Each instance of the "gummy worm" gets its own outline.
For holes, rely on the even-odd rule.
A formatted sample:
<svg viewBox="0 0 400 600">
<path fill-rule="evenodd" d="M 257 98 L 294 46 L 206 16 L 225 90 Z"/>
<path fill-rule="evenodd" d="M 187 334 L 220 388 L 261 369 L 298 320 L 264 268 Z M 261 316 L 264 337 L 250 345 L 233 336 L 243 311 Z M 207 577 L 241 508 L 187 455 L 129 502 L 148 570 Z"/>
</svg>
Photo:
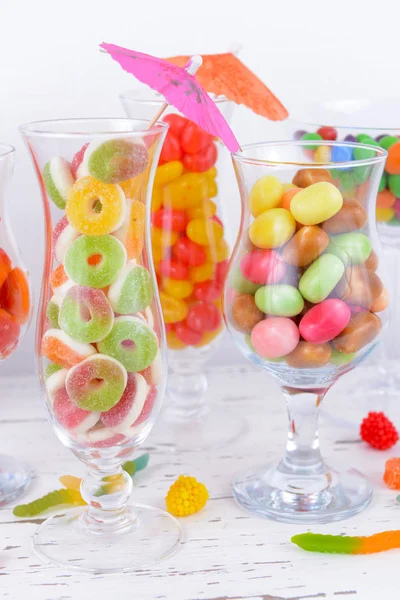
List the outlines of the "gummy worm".
<svg viewBox="0 0 400 600">
<path fill-rule="evenodd" d="M 310 532 L 293 536 L 290 541 L 307 551 L 316 552 L 351 554 L 367 554 L 380 552 L 396 548 L 400 548 L 400 530 L 392 530 L 379 533 L 369 536 L 356 537 L 348 536 L 315 534 Z"/>
<path fill-rule="evenodd" d="M 71 489 L 65 489 L 63 488 L 49 493 L 42 497 L 30 503 L 16 506 L 13 511 L 13 515 L 20 517 L 30 517 L 38 515 L 50 508 L 61 505 L 85 505 L 86 503 L 83 499 L 79 491 Z"/>
</svg>

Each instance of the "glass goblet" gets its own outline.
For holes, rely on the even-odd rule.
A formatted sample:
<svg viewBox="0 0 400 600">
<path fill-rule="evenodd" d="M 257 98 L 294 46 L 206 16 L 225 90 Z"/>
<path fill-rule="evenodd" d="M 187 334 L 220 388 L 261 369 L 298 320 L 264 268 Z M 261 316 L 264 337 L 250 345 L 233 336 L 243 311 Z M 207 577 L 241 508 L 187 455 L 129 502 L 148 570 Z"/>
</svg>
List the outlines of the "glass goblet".
<svg viewBox="0 0 400 600">
<path fill-rule="evenodd" d="M 352 468 L 339 472 L 324 463 L 320 452 L 317 423 L 319 407 L 326 393 L 338 378 L 361 362 L 378 343 L 381 331 L 388 321 L 388 295 L 383 283 L 384 273 L 378 259 L 381 254 L 375 223 L 375 201 L 386 155 L 385 149 L 326 141 L 325 162 L 316 162 L 315 142 L 279 142 L 250 145 L 232 157 L 242 199 L 242 218 L 239 236 L 231 261 L 225 291 L 225 320 L 233 339 L 245 356 L 279 380 L 287 404 L 289 419 L 288 441 L 283 459 L 276 467 L 262 467 L 235 480 L 233 490 L 236 500 L 251 512 L 285 522 L 308 521 L 325 522 L 343 519 L 361 511 L 371 500 L 372 488 L 362 474 Z M 343 197 L 340 175 L 344 172 L 351 173 L 358 180 L 356 198 Z M 330 162 L 340 155 L 341 162 Z"/>
</svg>

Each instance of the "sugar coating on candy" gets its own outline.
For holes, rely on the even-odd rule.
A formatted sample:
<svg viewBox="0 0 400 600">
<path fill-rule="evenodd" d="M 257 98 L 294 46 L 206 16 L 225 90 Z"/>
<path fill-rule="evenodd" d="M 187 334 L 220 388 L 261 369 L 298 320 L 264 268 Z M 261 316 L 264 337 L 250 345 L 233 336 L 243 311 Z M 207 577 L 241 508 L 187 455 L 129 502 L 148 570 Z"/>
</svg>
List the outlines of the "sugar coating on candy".
<svg viewBox="0 0 400 600">
<path fill-rule="evenodd" d="M 127 180 L 136 176 L 146 170 L 149 161 L 148 152 L 144 143 L 140 138 L 128 139 L 115 138 L 106 140 L 95 140 L 90 143 L 84 154 L 82 165 L 83 170 L 87 169 L 88 173 L 98 180 L 110 184 L 115 184 Z"/>
<path fill-rule="evenodd" d="M 112 185 L 100 182 L 89 176 L 76 181 L 70 191 L 66 208 L 66 215 L 69 222 L 78 232 L 86 235 L 99 236 L 114 232 L 121 226 L 125 217 L 125 213 L 126 205 L 124 191 L 117 185 Z"/>
<path fill-rule="evenodd" d="M 55 393 L 53 405 L 54 416 L 60 425 L 73 433 L 78 434 L 84 433 L 98 422 L 100 417 L 100 413 L 84 410 L 76 406 L 69 396 L 66 387 L 64 387 Z"/>
<path fill-rule="evenodd" d="M 123 314 L 132 314 L 143 310 L 151 303 L 153 294 L 153 286 L 151 276 L 148 270 L 144 267 L 133 262 L 128 262 L 119 274 L 117 278 L 111 285 L 108 291 L 108 298 L 113 309 L 116 313 Z"/>
<path fill-rule="evenodd" d="M 68 369 L 62 368 L 56 371 L 49 376 L 46 380 L 46 389 L 50 403 L 53 404 L 55 396 L 57 392 L 65 387 L 66 377 L 68 373 Z"/>
<path fill-rule="evenodd" d="M 89 145 L 89 142 L 84 144 L 80 150 L 75 154 L 71 162 L 71 171 L 74 178 L 77 179 L 84 175 L 78 176 L 79 167 L 80 167 L 83 160 L 84 156 L 86 150 Z"/>
<path fill-rule="evenodd" d="M 158 350 L 156 355 L 154 359 L 151 364 L 142 371 L 140 373 L 145 379 L 148 385 L 157 386 L 161 382 L 163 370 L 163 362 L 160 350 Z"/>
<path fill-rule="evenodd" d="M 114 317 L 112 308 L 103 291 L 98 289 L 82 286 L 75 285 L 68 291 L 63 300 L 60 308 L 59 321 L 61 328 L 74 339 L 80 342 L 91 343 L 97 342 L 103 339 L 109 334 L 112 328 Z"/>
<path fill-rule="evenodd" d="M 63 368 L 62 366 L 55 363 L 50 363 L 45 367 L 44 374 L 44 379 L 47 380 L 50 376 Z"/>
<path fill-rule="evenodd" d="M 97 424 L 95 427 L 83 434 L 76 437 L 76 441 L 86 446 L 97 448 L 106 448 L 115 446 L 125 441 L 127 437 L 121 433 L 115 432 L 105 427 L 101 424 Z"/>
<path fill-rule="evenodd" d="M 79 363 L 89 356 L 96 353 L 96 349 L 92 345 L 75 341 L 63 331 L 59 329 L 48 329 L 45 333 L 42 339 L 41 352 L 45 356 L 51 361 L 61 365 L 67 369 Z"/>
<path fill-rule="evenodd" d="M 383 479 L 386 484 L 390 489 L 394 489 L 399 490 L 400 488 L 400 458 L 395 457 L 388 459 L 385 463 L 385 469 Z"/>
<path fill-rule="evenodd" d="M 60 328 L 59 321 L 59 317 L 60 307 L 62 299 L 59 296 L 53 295 L 47 305 L 46 310 L 46 315 L 50 322 L 52 328 Z"/>
<path fill-rule="evenodd" d="M 131 316 L 123 316 L 115 319 L 112 331 L 107 337 L 98 344 L 98 348 L 101 353 L 111 356 L 121 362 L 125 367 L 128 372 L 137 372 L 141 371 L 150 365 L 156 356 L 158 348 L 158 342 L 157 337 L 153 330 L 145 323 L 140 318 Z"/>
<path fill-rule="evenodd" d="M 145 238 L 145 223 L 146 209 L 145 204 L 138 200 L 134 199 L 132 200 L 126 200 L 126 206 L 125 217 L 121 226 L 116 230 L 113 233 L 125 246 L 129 260 L 136 259 L 140 256 L 143 250 Z"/>
<path fill-rule="evenodd" d="M 63 263 L 67 251 L 75 240 L 79 237 L 80 233 L 70 225 L 66 216 L 63 216 L 61 220 L 57 224 L 53 231 L 53 237 L 52 242 L 53 246 L 53 250 L 56 258 L 59 263 Z"/>
<path fill-rule="evenodd" d="M 101 418 L 102 423 L 107 427 L 115 431 L 122 433 L 126 433 L 131 426 L 135 423 L 141 412 L 145 403 L 148 391 L 148 386 L 143 376 L 137 373 L 133 374 L 129 373 L 125 390 L 119 402 L 114 407 L 107 411 L 102 413 Z"/>
<path fill-rule="evenodd" d="M 85 286 L 97 288 L 105 288 L 114 282 L 126 261 L 126 251 L 122 243 L 114 237 L 109 235 L 93 237 L 82 235 L 74 242 L 68 251 L 65 260 L 65 270 L 68 276 L 76 283 Z"/>
<path fill-rule="evenodd" d="M 60 156 L 56 156 L 49 161 L 45 166 L 43 172 L 43 178 L 46 190 L 50 198 L 58 208 L 63 209 L 65 208 L 69 193 L 74 183 L 74 178 L 71 172 L 70 166 L 67 160 Z"/>
<path fill-rule="evenodd" d="M 69 395 L 74 404 L 82 409 L 103 412 L 108 410 L 117 404 L 120 400 L 126 387 L 127 379 L 127 374 L 123 365 L 117 360 L 102 354 L 97 354 L 83 361 L 69 371 L 66 381 L 66 387 Z"/>
</svg>

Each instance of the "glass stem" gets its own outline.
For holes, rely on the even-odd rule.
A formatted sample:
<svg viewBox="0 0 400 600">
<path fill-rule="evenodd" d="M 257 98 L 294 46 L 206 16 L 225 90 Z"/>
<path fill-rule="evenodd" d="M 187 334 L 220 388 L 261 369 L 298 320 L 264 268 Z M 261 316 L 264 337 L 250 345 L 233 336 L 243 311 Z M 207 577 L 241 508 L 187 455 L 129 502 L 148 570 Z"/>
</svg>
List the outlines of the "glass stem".
<svg viewBox="0 0 400 600">
<path fill-rule="evenodd" d="M 320 404 L 329 388 L 322 388 L 310 390 L 304 390 L 284 386 L 282 390 L 286 400 L 289 420 L 288 436 L 285 453 L 280 466 L 281 470 L 298 475 L 307 475 L 324 471 L 324 465 L 320 450 L 318 431 L 318 420 Z"/>
<path fill-rule="evenodd" d="M 178 420 L 183 422 L 191 420 L 205 411 L 205 397 L 208 386 L 208 381 L 206 376 L 201 369 L 195 369 L 193 368 L 189 371 L 181 371 L 170 368 L 168 379 L 168 384 L 167 391 L 169 403 L 168 409 L 169 417 L 173 420 Z"/>
</svg>

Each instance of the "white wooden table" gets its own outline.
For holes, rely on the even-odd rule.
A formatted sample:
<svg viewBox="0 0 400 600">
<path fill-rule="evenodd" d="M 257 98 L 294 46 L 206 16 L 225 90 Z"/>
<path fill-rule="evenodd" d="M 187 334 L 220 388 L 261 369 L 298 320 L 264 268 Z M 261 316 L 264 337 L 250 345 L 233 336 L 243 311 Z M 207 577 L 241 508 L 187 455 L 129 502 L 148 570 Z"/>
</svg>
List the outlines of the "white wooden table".
<svg viewBox="0 0 400 600">
<path fill-rule="evenodd" d="M 136 501 L 164 507 L 164 497 L 172 481 L 180 474 L 192 474 L 207 485 L 211 496 L 206 508 L 196 515 L 182 520 L 185 530 L 186 540 L 179 552 L 166 561 L 132 574 L 116 575 L 87 575 L 42 565 L 31 548 L 31 537 L 41 519 L 18 520 L 8 506 L 0 510 L 0 598 L 7 600 L 84 600 L 88 599 L 183 600 L 268 600 L 321 598 L 326 599 L 354 598 L 358 600 L 398 600 L 400 587 L 397 581 L 400 550 L 370 556 L 343 556 L 306 553 L 290 543 L 290 536 L 305 530 L 304 526 L 277 523 L 250 516 L 236 505 L 231 496 L 230 482 L 234 474 L 256 463 L 279 458 L 283 450 L 287 426 L 285 408 L 276 383 L 251 367 L 224 368 L 210 372 L 210 400 L 219 402 L 247 417 L 250 433 L 242 440 L 217 452 L 201 453 L 168 454 L 157 448 L 157 440 L 151 438 L 143 449 L 151 453 L 148 469 L 134 477 Z M 326 399 L 325 410 L 334 412 L 336 421 L 323 415 L 320 429 L 324 456 L 332 462 L 340 460 L 364 470 L 374 484 L 375 492 L 372 504 L 364 513 L 341 523 L 311 527 L 314 532 L 355 535 L 367 535 L 387 529 L 400 529 L 400 506 L 396 501 L 396 493 L 385 488 L 382 478 L 385 459 L 400 452 L 400 448 L 384 453 L 371 450 L 357 440 L 357 428 L 347 425 L 344 418 L 357 423 L 367 408 L 354 402 L 354 395 L 348 390 L 357 372 L 342 380 Z M 0 380 L 0 450 L 30 462 L 36 475 L 23 501 L 28 501 L 58 487 L 58 476 L 65 474 L 82 475 L 83 468 L 70 452 L 61 446 L 45 418 L 35 379 L 8 379 L 3 376 Z M 400 407 L 390 406 L 390 415 L 400 423 Z"/>
</svg>

